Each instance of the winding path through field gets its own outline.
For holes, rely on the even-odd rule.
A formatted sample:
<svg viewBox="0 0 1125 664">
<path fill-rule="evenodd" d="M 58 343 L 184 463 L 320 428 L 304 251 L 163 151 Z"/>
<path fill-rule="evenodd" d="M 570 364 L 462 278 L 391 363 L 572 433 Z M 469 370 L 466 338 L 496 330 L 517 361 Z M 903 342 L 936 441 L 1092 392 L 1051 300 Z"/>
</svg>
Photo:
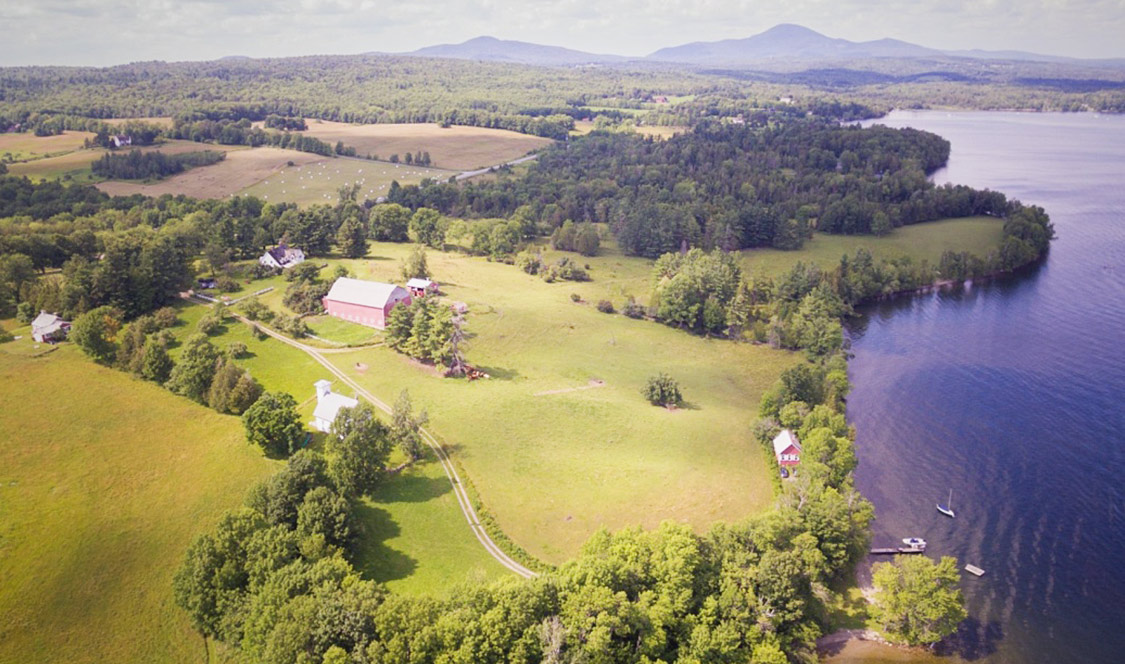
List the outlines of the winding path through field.
<svg viewBox="0 0 1125 664">
<path fill-rule="evenodd" d="M 436 454 L 451 484 L 462 512 L 476 538 L 491 556 L 507 569 L 525 578 L 536 576 L 535 572 L 525 567 L 510 557 L 494 543 L 481 523 L 456 469 L 441 445 L 433 435 L 425 429 L 420 429 L 423 437 Z M 324 349 L 315 348 L 294 340 L 237 314 L 229 312 L 237 319 L 245 323 L 257 325 L 264 333 L 286 344 L 303 351 L 365 399 L 378 408 L 388 414 L 392 413 L 391 407 L 354 381 L 323 356 Z"/>
</svg>

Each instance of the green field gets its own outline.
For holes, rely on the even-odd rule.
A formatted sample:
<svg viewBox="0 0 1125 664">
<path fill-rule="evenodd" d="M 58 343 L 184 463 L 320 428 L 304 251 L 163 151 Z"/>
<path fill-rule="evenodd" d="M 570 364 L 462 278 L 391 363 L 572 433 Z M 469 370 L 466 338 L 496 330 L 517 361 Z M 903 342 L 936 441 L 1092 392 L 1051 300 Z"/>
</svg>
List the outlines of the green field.
<svg viewBox="0 0 1125 664">
<path fill-rule="evenodd" d="M 338 197 L 338 188 L 358 182 L 361 186 L 358 199 L 375 198 L 386 195 L 392 181 L 397 181 L 402 185 L 419 183 L 423 178 L 446 179 L 457 172 L 408 165 L 358 159 L 337 158 L 310 164 L 287 167 L 258 183 L 244 189 L 238 193 L 256 196 L 270 202 L 284 201 L 305 205 L 320 203 L 336 204 Z"/>
<path fill-rule="evenodd" d="M 246 444 L 239 420 L 215 413 L 120 372 L 94 365 L 74 347 L 66 346 L 35 360 L 8 353 L 10 347 L 32 344 L 27 338 L 0 346 L 0 432 L 0 455 L 5 461 L 0 467 L 0 662 L 180 662 L 205 660 L 204 643 L 172 600 L 171 579 L 191 539 L 212 526 L 223 511 L 238 506 L 247 487 L 280 467 Z"/>
<path fill-rule="evenodd" d="M 470 362 L 492 374 L 492 379 L 474 382 L 443 379 L 433 370 L 383 347 L 328 355 L 335 365 L 386 401 L 408 388 L 417 406 L 429 409 L 433 431 L 450 446 L 505 533 L 536 556 L 555 563 L 572 556 L 585 539 L 600 526 L 655 525 L 665 519 L 683 520 L 701 528 L 714 521 L 736 519 L 767 506 L 772 498 L 768 463 L 749 435 L 758 397 L 797 356 L 756 346 L 699 338 L 659 324 L 599 313 L 590 305 L 573 303 L 568 295 L 584 286 L 545 283 L 510 266 L 455 254 L 430 252 L 429 264 L 448 299 L 469 304 Z M 680 379 L 689 407 L 675 412 L 648 405 L 639 394 L 646 378 L 664 370 Z M 344 261 L 359 278 L 394 280 L 407 245 L 374 244 L 370 261 Z M 620 258 L 633 271 L 647 272 L 649 260 Z M 593 278 L 609 288 L 613 277 L 595 267 Z"/>
<path fill-rule="evenodd" d="M 752 274 L 762 273 L 777 277 L 787 271 L 797 260 L 814 263 L 825 269 L 834 269 L 843 254 L 854 255 L 859 248 L 867 248 L 877 260 L 909 256 L 916 261 L 927 260 L 935 267 L 945 251 L 968 251 L 983 257 L 1000 246 L 1004 221 L 989 217 L 969 217 L 922 223 L 898 228 L 885 237 L 833 235 L 818 233 L 797 252 L 768 249 L 754 249 L 743 252 L 743 269 Z"/>
</svg>

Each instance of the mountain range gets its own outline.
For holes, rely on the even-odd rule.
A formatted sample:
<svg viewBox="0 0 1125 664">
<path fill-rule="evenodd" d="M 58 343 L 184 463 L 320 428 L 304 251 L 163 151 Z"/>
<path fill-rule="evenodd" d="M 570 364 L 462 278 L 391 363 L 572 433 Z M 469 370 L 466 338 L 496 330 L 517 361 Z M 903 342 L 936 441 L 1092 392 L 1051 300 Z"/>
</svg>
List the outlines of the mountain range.
<svg viewBox="0 0 1125 664">
<path fill-rule="evenodd" d="M 781 60 L 805 60 L 810 61 L 855 60 L 875 58 L 918 58 L 957 57 L 983 60 L 994 59 L 1048 62 L 1084 62 L 1078 59 L 1016 51 L 961 50 L 953 51 L 934 49 L 894 39 L 884 39 L 862 42 L 830 37 L 799 25 L 782 24 L 751 37 L 708 42 L 695 42 L 661 49 L 641 58 L 607 54 L 596 54 L 560 47 L 486 37 L 478 37 L 459 44 L 445 44 L 426 47 L 401 55 L 492 61 L 554 66 L 569 66 L 585 64 L 610 64 L 631 61 L 689 64 L 707 66 L 738 66 Z"/>
</svg>

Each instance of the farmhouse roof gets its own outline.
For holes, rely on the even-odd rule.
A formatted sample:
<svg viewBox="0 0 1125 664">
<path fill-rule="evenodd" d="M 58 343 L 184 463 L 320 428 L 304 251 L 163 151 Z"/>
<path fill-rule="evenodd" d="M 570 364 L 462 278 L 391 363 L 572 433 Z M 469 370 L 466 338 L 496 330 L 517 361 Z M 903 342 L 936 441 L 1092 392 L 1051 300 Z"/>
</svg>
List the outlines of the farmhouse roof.
<svg viewBox="0 0 1125 664">
<path fill-rule="evenodd" d="M 396 285 L 380 282 L 368 281 L 344 277 L 339 277 L 328 292 L 326 299 L 338 302 L 378 308 L 382 308 L 397 299 L 401 299 L 407 296 L 406 290 Z"/>
<path fill-rule="evenodd" d="M 426 289 L 431 287 L 434 282 L 428 279 L 416 278 L 412 278 L 407 281 L 407 287 L 411 288 Z"/>
<path fill-rule="evenodd" d="M 43 328 L 53 325 L 57 325 L 65 322 L 59 316 L 42 311 L 32 322 L 32 327 L 37 330 Z"/>
<path fill-rule="evenodd" d="M 318 397 L 317 405 L 314 411 L 314 418 L 331 423 L 335 421 L 337 415 L 342 408 L 354 408 L 358 406 L 358 400 L 335 393 L 329 392 Z"/>
<path fill-rule="evenodd" d="M 266 251 L 274 260 L 283 265 L 299 258 L 303 258 L 303 252 L 298 249 L 288 247 L 284 242 L 274 248 Z"/>
<path fill-rule="evenodd" d="M 776 456 L 785 452 L 790 446 L 795 447 L 799 453 L 801 448 L 796 436 L 790 429 L 784 429 L 773 439 L 773 448 Z"/>
</svg>

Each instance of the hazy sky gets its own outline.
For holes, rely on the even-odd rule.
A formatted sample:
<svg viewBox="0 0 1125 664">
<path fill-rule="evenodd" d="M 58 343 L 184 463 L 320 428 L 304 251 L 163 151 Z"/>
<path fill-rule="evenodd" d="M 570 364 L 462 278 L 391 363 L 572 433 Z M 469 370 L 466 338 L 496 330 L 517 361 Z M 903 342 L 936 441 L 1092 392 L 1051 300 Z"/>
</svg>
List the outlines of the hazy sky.
<svg viewBox="0 0 1125 664">
<path fill-rule="evenodd" d="M 856 41 L 892 37 L 942 49 L 978 48 L 1027 50 L 1042 53 L 1083 57 L 1125 57 L 1125 0 L 785 0 L 394 0 L 0 0 L 0 65 L 45 64 L 107 65 L 143 60 L 207 60 L 229 55 L 274 56 L 406 51 L 438 43 L 458 42 L 481 35 L 566 46 L 592 52 L 643 55 L 662 47 L 688 42 L 746 37 L 783 22 L 798 23 L 832 36 Z"/>
</svg>

